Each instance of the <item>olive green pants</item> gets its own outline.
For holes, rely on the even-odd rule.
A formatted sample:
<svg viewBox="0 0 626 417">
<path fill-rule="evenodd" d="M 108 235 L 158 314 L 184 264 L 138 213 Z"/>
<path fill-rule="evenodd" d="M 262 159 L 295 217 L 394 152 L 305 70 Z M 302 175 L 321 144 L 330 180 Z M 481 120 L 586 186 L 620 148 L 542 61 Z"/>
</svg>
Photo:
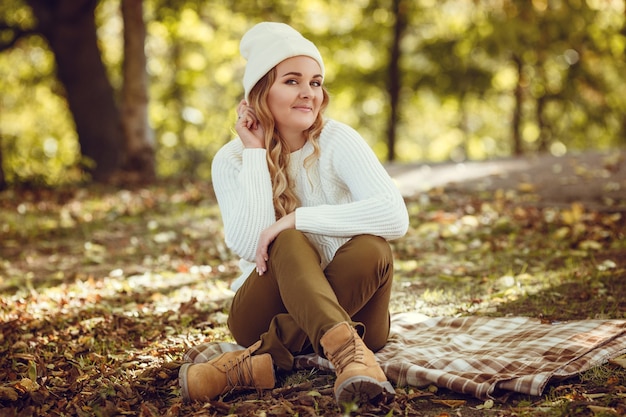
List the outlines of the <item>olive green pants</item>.
<svg viewBox="0 0 626 417">
<path fill-rule="evenodd" d="M 351 239 L 339 249 L 330 264 L 323 270 L 320 265 L 320 255 L 302 232 L 291 229 L 281 232 L 269 248 L 268 272 L 261 276 L 253 272 L 235 294 L 231 307 L 228 323 L 229 328 L 237 343 L 244 346 L 249 346 L 262 339 L 261 347 L 256 353 L 270 353 L 276 366 L 283 370 L 292 370 L 294 355 L 314 352 L 324 355 L 319 342 L 322 335 L 337 323 L 347 321 L 354 325 L 362 336 L 365 343 L 374 352 L 385 346 L 389 333 L 389 304 L 393 274 L 393 256 L 389 243 L 382 238 L 371 235 L 360 235 Z"/>
</svg>

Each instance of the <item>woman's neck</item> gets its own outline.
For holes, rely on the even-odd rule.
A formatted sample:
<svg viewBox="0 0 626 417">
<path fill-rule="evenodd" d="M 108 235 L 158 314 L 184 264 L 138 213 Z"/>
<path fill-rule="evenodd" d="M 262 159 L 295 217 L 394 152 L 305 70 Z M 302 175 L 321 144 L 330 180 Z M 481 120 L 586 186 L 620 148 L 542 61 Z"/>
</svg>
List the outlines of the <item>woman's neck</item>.
<svg viewBox="0 0 626 417">
<path fill-rule="evenodd" d="M 285 142 L 289 148 L 290 152 L 294 152 L 300 149 L 304 146 L 306 142 L 306 138 L 303 132 L 302 132 L 291 135 L 282 135 Z"/>
</svg>

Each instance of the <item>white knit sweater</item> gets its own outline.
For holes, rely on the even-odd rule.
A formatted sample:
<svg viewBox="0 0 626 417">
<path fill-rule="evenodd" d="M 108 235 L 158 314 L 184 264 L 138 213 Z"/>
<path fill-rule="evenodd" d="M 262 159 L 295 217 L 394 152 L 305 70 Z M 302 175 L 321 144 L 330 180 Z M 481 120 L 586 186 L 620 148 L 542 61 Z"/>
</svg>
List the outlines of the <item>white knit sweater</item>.
<svg viewBox="0 0 626 417">
<path fill-rule="evenodd" d="M 304 167 L 304 159 L 313 152 L 313 146 L 307 142 L 304 147 L 290 154 L 289 172 L 301 204 L 296 210 L 296 229 L 304 232 L 320 253 L 323 268 L 327 266 L 336 252 L 349 238 L 361 234 L 377 235 L 389 240 L 401 237 L 406 233 L 408 226 L 408 213 L 402 197 L 395 185 L 369 146 L 355 130 L 345 124 L 332 120 L 327 120 L 319 138 L 320 156 L 311 166 Z M 212 172 L 213 184 L 224 224 L 225 239 L 227 246 L 241 258 L 240 265 L 243 274 L 230 285 L 233 291 L 237 290 L 254 269 L 254 260 L 260 232 L 276 221 L 272 198 L 272 187 L 264 149 L 245 149 L 240 139 L 236 138 L 222 147 L 213 159 Z"/>
</svg>

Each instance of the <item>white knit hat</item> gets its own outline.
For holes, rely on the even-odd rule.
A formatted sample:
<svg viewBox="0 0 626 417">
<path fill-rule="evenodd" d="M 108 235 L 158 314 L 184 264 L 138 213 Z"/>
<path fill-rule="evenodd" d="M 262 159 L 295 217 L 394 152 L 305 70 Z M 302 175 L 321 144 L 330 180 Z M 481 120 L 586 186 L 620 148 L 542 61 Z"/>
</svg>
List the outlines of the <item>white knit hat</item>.
<svg viewBox="0 0 626 417">
<path fill-rule="evenodd" d="M 240 53 L 247 61 L 243 78 L 243 83 L 245 94 L 245 99 L 248 100 L 249 93 L 259 80 L 275 66 L 284 60 L 296 56 L 307 56 L 316 60 L 321 68 L 321 75 L 324 76 L 324 64 L 320 52 L 314 44 L 305 38 L 297 31 L 287 24 L 271 22 L 263 22 L 254 26 L 243 35 L 240 44 Z"/>
</svg>

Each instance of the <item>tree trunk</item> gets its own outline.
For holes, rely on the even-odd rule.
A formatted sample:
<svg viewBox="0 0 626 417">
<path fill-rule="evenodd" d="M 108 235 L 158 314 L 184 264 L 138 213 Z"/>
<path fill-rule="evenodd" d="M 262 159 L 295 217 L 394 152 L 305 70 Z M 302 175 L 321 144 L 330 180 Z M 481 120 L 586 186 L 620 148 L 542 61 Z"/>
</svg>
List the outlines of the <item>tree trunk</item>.
<svg viewBox="0 0 626 417">
<path fill-rule="evenodd" d="M 155 147 L 153 133 L 148 121 L 148 82 L 146 70 L 145 40 L 146 36 L 146 30 L 143 15 L 143 0 L 124 0 L 120 2 L 124 24 L 124 55 L 122 101 L 122 124 L 126 141 L 126 153 L 124 163 L 124 171 L 134 174 L 142 181 L 152 181 L 155 177 Z"/>
<path fill-rule="evenodd" d="M 113 89 L 107 77 L 98 46 L 94 13 L 97 0 L 28 0 L 38 21 L 38 29 L 47 40 L 56 60 L 57 76 L 65 88 L 67 102 L 75 123 L 82 154 L 89 159 L 87 168 L 95 181 L 107 181 L 120 168 L 123 158 L 123 139 L 119 112 L 115 102 Z"/>
<path fill-rule="evenodd" d="M 626 115 L 624 112 L 621 117 L 621 124 L 620 135 L 618 136 L 621 140 L 621 145 L 625 145 L 626 143 Z M 624 19 L 623 22 L 623 26 L 620 32 L 622 36 L 626 37 L 626 19 Z M 626 8 L 625 6 L 624 10 L 625 18 L 626 16 Z M 624 59 L 623 55 L 621 59 Z"/>
<path fill-rule="evenodd" d="M 2 136 L 0 136 L 0 191 L 1 191 L 7 188 L 6 178 L 5 177 L 3 167 L 2 143 Z"/>
<path fill-rule="evenodd" d="M 399 102 L 401 86 L 401 75 L 399 65 L 400 57 L 401 53 L 400 48 L 400 43 L 407 24 L 405 5 L 403 0 L 393 0 L 393 12 L 395 16 L 394 32 L 389 60 L 388 85 L 388 89 L 390 105 L 390 113 L 388 122 L 387 137 L 388 153 L 387 160 L 392 163 L 396 158 L 396 137 L 397 125 L 399 117 Z"/>
<path fill-rule="evenodd" d="M 513 59 L 516 65 L 518 76 L 518 80 L 514 91 L 515 103 L 515 107 L 513 112 L 512 125 L 513 155 L 519 156 L 523 154 L 522 140 L 521 135 L 521 122 L 523 103 L 523 63 L 521 57 L 514 56 Z"/>
<path fill-rule="evenodd" d="M 537 99 L 536 110 L 536 120 L 538 127 L 539 135 L 538 142 L 538 146 L 537 150 L 540 152 L 546 152 L 549 147 L 549 140 L 550 140 L 544 114 L 545 105 L 546 105 L 548 97 L 546 95 L 542 95 Z"/>
</svg>

